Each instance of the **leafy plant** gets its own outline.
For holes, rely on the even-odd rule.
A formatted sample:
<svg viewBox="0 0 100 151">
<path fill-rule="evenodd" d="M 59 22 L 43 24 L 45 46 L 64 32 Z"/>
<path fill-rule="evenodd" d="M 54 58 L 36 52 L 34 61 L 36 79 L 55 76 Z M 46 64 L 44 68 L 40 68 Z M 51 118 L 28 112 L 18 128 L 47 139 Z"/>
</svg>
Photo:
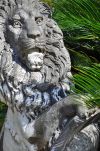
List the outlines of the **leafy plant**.
<svg viewBox="0 0 100 151">
<path fill-rule="evenodd" d="M 41 0 L 46 3 L 50 6 L 54 5 L 53 4 L 53 0 Z"/>
<path fill-rule="evenodd" d="M 62 0 L 63 1 L 58 0 L 54 0 L 55 7 L 54 16 L 54 17 L 63 30 L 69 30 L 74 32 L 72 33 L 76 35 L 71 36 L 71 39 L 76 40 L 76 41 L 80 39 L 96 39 L 100 38 L 100 10 L 100 2 L 99 2 L 96 0 Z"/>
<path fill-rule="evenodd" d="M 67 47 L 68 48 L 72 49 L 77 52 L 82 52 L 86 53 L 91 60 L 92 61 L 98 63 L 100 59 L 100 18 L 100 1 L 96 0 L 61 0 L 54 0 L 53 4 L 54 8 L 54 12 L 53 16 L 54 18 L 58 23 L 62 29 L 64 34 L 64 40 Z M 72 54 L 72 51 L 71 54 L 73 59 L 76 55 Z M 73 65 L 75 65 L 74 63 Z M 80 58 L 79 59 L 80 61 Z"/>
<path fill-rule="evenodd" d="M 6 105 L 0 102 L 0 130 L 4 121 L 5 116 L 7 109 Z"/>
<path fill-rule="evenodd" d="M 75 69 L 80 73 L 78 73 L 74 75 L 75 89 L 76 93 L 84 94 L 85 98 L 86 99 L 84 99 L 87 105 L 92 106 L 96 106 L 100 107 L 100 64 L 95 64 L 90 67 L 79 67 Z"/>
</svg>

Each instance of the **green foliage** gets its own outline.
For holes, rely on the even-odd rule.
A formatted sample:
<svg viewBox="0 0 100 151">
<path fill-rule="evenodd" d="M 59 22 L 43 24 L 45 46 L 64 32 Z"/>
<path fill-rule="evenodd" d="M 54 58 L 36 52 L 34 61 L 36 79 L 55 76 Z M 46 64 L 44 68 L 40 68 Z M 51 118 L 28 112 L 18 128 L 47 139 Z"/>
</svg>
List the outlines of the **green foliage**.
<svg viewBox="0 0 100 151">
<path fill-rule="evenodd" d="M 92 105 L 100 107 L 100 64 L 95 64 L 90 67 L 79 67 L 75 69 L 79 72 L 78 73 L 74 75 L 74 80 L 76 88 L 75 89 L 76 93 L 79 93 L 84 94 L 86 103 L 89 105 Z"/>
<path fill-rule="evenodd" d="M 5 116 L 7 109 L 6 105 L 0 102 L 0 130 L 4 121 Z"/>
<path fill-rule="evenodd" d="M 62 0 L 54 0 L 55 8 L 54 18 L 56 19 L 58 23 L 62 28 L 62 29 L 66 30 L 66 29 L 71 31 L 75 30 L 75 35 L 70 38 L 76 40 L 81 39 L 96 39 L 100 38 L 100 10 L 99 12 L 100 6 L 100 2 L 99 2 L 95 0 Z"/>
<path fill-rule="evenodd" d="M 100 59 L 100 19 L 100 1 L 96 0 L 58 0 L 54 0 L 54 15 L 53 13 L 54 18 L 58 23 L 62 29 L 64 34 L 64 39 L 66 46 L 70 48 L 81 53 L 82 52 L 86 53 L 94 63 L 95 61 L 97 64 Z M 73 56 L 74 58 L 74 53 Z"/>
<path fill-rule="evenodd" d="M 40 0 L 46 3 L 50 6 L 54 5 L 53 4 L 53 0 Z"/>
<path fill-rule="evenodd" d="M 88 55 L 83 52 L 80 53 L 72 49 L 69 49 L 71 58 L 71 62 L 74 68 L 74 66 L 91 66 L 92 62 L 92 61 L 88 56 Z"/>
</svg>

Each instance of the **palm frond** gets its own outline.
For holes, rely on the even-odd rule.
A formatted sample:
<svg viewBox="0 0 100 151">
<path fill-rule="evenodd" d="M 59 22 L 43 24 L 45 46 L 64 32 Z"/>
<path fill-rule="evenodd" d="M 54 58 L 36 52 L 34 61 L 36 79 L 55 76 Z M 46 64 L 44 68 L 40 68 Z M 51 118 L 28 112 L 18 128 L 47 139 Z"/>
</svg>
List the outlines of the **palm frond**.
<svg viewBox="0 0 100 151">
<path fill-rule="evenodd" d="M 100 3 L 96 2 L 98 1 L 90 0 L 65 0 L 59 1 L 61 0 L 55 0 L 54 2 L 55 10 L 54 17 L 58 22 L 58 23 L 64 30 L 67 29 L 67 30 L 80 29 L 80 32 L 83 32 L 84 35 L 89 37 L 93 35 L 93 37 L 98 38 L 100 35 L 100 13 L 99 9 Z M 90 32 L 90 36 L 89 34 Z M 87 30 L 88 29 L 90 30 Z"/>
<path fill-rule="evenodd" d="M 58 23 L 62 29 L 64 34 L 64 39 L 65 43 L 69 48 L 73 49 L 77 52 L 78 50 L 79 52 L 81 51 L 85 53 L 92 58 L 93 58 L 93 61 L 95 61 L 95 57 L 98 62 L 100 59 L 100 19 L 100 1 L 96 0 L 61 0 L 63 1 L 58 0 L 54 0 L 54 18 Z M 74 58 L 74 55 L 73 56 Z"/>
<path fill-rule="evenodd" d="M 92 66 L 90 65 L 94 62 L 99 62 L 96 60 L 94 61 L 94 60 L 90 58 L 87 54 L 81 51 L 82 52 L 78 52 L 73 49 L 68 49 L 70 53 L 71 58 L 71 62 L 73 66 Z"/>
<path fill-rule="evenodd" d="M 79 73 L 74 75 L 75 87 L 75 89 L 76 93 L 80 93 L 85 95 L 87 97 L 86 99 L 86 103 L 90 105 L 95 105 L 100 107 L 100 64 L 95 64 L 90 67 L 76 67 L 76 69 Z"/>
</svg>

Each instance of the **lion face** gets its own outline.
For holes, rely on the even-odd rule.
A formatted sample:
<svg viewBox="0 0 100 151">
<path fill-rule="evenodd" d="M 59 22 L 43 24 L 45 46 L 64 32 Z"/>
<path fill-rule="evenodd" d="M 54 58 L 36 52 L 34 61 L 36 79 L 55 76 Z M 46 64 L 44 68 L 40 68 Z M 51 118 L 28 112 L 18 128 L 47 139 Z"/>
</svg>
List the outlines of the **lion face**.
<svg viewBox="0 0 100 151">
<path fill-rule="evenodd" d="M 27 1 L 21 1 L 21 3 L 15 1 L 15 4 L 11 3 L 11 8 L 10 10 L 10 5 L 8 5 L 8 14 L 7 14 L 5 9 L 5 13 L 1 10 L 2 23 L 0 25 L 5 25 L 1 27 L 5 28 L 4 29 L 5 44 L 8 48 L 8 44 L 10 46 L 9 50 L 3 49 L 1 57 L 4 61 L 3 57 L 6 58 L 6 63 L 5 61 L 1 68 L 5 71 L 7 75 L 9 70 L 14 70 L 13 74 L 17 70 L 23 75 L 22 79 L 29 79 L 32 77 L 32 81 L 37 76 L 33 77 L 38 72 L 39 77 L 41 77 L 39 81 L 43 82 L 47 82 L 51 83 L 58 82 L 66 78 L 67 78 L 68 73 L 70 73 L 71 67 L 70 57 L 68 52 L 65 47 L 63 41 L 63 36 L 62 32 L 55 21 L 51 18 L 51 13 L 50 8 L 49 8 L 45 5 L 44 4 L 39 2 L 37 6 L 37 1 L 35 2 L 31 0 L 29 1 L 25 0 Z M 27 71 L 30 75 L 24 75 Z M 16 74 L 10 76 L 15 77 L 16 77 Z M 3 10 L 6 8 L 2 6 Z M 8 51 L 9 53 L 11 55 L 8 55 Z M 22 74 L 23 70 L 25 70 L 24 73 L 23 72 Z M 25 76 L 29 76 L 25 78 L 24 78 Z M 19 75 L 18 78 L 16 79 L 19 79 Z"/>
<path fill-rule="evenodd" d="M 34 9 L 33 11 L 25 11 L 24 9 L 20 9 L 16 11 L 12 17 L 8 19 L 7 31 L 9 39 L 8 40 L 8 41 L 13 49 L 16 49 L 16 52 L 20 59 L 22 63 L 23 63 L 31 70 L 40 70 L 43 64 L 43 60 L 45 51 L 46 38 L 44 30 L 45 28 L 46 17 L 41 14 Z"/>
</svg>

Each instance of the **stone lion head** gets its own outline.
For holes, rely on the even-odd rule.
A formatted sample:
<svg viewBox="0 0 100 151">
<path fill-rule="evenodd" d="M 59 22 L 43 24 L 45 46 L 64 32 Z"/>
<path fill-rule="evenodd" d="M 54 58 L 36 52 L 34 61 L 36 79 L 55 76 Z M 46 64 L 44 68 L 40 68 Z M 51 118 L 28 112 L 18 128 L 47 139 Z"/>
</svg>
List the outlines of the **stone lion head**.
<svg viewBox="0 0 100 151">
<path fill-rule="evenodd" d="M 71 66 L 69 54 L 64 45 L 63 40 L 63 35 L 60 29 L 57 24 L 51 17 L 51 12 L 50 8 L 46 5 L 44 3 L 33 0 L 2 0 L 0 3 L 1 3 L 0 10 L 0 19 L 1 37 L 0 41 L 2 49 L 0 50 L 1 56 L 1 69 L 7 76 L 9 71 L 12 71 L 8 74 L 12 74 L 14 78 L 15 76 L 14 72 L 15 73 L 20 72 L 19 74 L 21 74 L 24 69 L 25 73 L 29 73 L 32 78 L 32 75 L 35 75 L 33 79 L 36 78 L 35 73 L 37 73 L 41 75 L 40 81 L 45 82 L 51 82 L 49 83 L 57 82 L 69 76 Z M 21 77 L 16 78 L 17 79 Z"/>
</svg>

